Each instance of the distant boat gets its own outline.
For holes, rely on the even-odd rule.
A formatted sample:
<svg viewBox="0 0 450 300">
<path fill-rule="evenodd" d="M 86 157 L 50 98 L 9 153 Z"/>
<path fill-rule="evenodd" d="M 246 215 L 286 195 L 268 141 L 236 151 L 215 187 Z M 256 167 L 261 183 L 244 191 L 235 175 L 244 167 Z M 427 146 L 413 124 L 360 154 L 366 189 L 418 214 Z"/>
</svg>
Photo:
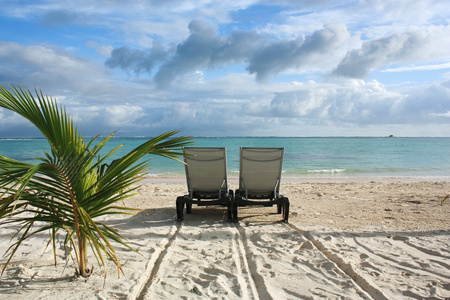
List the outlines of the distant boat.
<svg viewBox="0 0 450 300">
<path fill-rule="evenodd" d="M 387 136 L 390 138 L 391 138 L 395 137 L 392 135 Z"/>
</svg>

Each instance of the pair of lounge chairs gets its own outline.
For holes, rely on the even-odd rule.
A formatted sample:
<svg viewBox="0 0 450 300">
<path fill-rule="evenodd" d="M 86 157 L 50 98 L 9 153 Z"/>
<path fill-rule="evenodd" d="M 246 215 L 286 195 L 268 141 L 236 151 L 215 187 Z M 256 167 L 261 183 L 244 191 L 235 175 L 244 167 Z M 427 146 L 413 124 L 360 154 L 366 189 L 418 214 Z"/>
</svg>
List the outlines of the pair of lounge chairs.
<svg viewBox="0 0 450 300">
<path fill-rule="evenodd" d="M 277 213 L 282 214 L 283 222 L 288 222 L 289 210 L 289 199 L 279 194 L 284 148 L 254 148 L 244 147 L 240 148 L 239 189 L 234 193 L 227 185 L 226 148 L 215 148 L 183 147 L 188 194 L 177 198 L 176 202 L 177 212 L 177 220 L 181 222 L 184 218 L 184 210 L 186 206 L 186 213 L 191 213 L 193 203 L 199 206 L 219 205 L 227 206 L 228 222 L 237 222 L 238 216 L 238 207 L 247 205 L 268 206 L 277 205 Z"/>
</svg>

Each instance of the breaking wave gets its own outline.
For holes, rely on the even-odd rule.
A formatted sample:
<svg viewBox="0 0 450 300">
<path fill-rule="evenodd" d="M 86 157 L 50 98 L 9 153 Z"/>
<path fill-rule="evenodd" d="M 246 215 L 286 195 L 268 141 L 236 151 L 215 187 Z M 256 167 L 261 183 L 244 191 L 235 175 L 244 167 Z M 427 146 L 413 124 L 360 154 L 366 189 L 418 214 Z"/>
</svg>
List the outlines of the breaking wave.
<svg viewBox="0 0 450 300">
<path fill-rule="evenodd" d="M 346 169 L 323 169 L 319 170 L 307 170 L 307 173 L 314 174 L 329 174 L 342 173 L 346 171 Z"/>
</svg>

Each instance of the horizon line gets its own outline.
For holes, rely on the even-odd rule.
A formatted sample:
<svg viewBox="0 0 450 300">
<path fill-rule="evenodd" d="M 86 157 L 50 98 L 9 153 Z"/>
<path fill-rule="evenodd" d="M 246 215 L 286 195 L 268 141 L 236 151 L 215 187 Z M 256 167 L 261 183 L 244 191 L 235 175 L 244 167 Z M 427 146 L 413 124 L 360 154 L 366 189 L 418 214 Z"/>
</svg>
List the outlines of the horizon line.
<svg viewBox="0 0 450 300">
<path fill-rule="evenodd" d="M 397 136 L 391 135 L 379 136 L 375 135 L 371 136 L 360 136 L 356 135 L 348 136 L 343 135 L 341 136 L 256 136 L 250 135 L 252 136 L 189 136 L 192 138 L 218 138 L 216 139 L 223 138 L 450 138 L 450 136 Z M 22 140 L 43 139 L 47 139 L 43 136 L 38 137 L 0 137 L 0 140 Z M 142 139 L 149 138 L 153 138 L 156 136 L 114 136 L 111 138 L 131 138 Z M 83 138 L 93 138 L 97 136 L 87 136 Z M 105 136 L 99 135 L 99 138 L 107 137 L 105 134 Z"/>
</svg>

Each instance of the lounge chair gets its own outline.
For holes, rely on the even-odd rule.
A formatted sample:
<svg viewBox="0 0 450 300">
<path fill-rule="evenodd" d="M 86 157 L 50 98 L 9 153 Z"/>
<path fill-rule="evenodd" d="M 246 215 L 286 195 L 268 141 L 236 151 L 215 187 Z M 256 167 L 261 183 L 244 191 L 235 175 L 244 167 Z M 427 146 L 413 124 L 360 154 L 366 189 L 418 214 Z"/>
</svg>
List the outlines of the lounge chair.
<svg viewBox="0 0 450 300">
<path fill-rule="evenodd" d="M 289 209 L 289 199 L 279 194 L 282 167 L 284 152 L 284 148 L 254 148 L 242 147 L 240 150 L 239 189 L 235 192 L 233 204 L 233 221 L 237 223 L 238 213 L 238 206 L 256 205 L 259 206 L 270 206 L 277 205 L 277 212 L 283 214 L 283 221 L 288 223 Z"/>
<path fill-rule="evenodd" d="M 177 220 L 181 222 L 184 218 L 183 214 L 186 203 L 186 213 L 190 213 L 192 209 L 192 205 L 196 204 L 199 206 L 222 205 L 227 207 L 228 218 L 228 222 L 232 221 L 231 211 L 232 205 L 233 191 L 228 189 L 226 162 L 226 148 L 220 148 L 183 147 L 186 177 L 188 190 L 188 194 L 177 198 L 176 202 L 177 214 Z"/>
</svg>

